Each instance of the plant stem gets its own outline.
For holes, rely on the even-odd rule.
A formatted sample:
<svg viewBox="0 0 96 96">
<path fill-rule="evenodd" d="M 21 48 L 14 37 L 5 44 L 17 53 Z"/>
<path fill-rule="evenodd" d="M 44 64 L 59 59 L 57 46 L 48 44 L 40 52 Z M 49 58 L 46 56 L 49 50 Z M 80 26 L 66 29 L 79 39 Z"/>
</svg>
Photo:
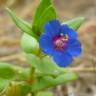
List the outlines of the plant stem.
<svg viewBox="0 0 96 96">
<path fill-rule="evenodd" d="M 32 84 L 35 78 L 35 69 L 32 65 L 30 72 L 30 76 L 28 82 L 30 84 Z"/>
</svg>

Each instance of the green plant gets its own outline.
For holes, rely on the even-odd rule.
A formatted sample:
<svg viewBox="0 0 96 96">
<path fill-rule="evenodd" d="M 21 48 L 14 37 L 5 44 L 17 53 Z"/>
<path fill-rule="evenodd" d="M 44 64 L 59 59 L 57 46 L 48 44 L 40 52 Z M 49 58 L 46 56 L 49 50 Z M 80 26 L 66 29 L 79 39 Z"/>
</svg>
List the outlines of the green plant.
<svg viewBox="0 0 96 96">
<path fill-rule="evenodd" d="M 54 8 L 52 5 L 51 0 L 40 0 L 40 3 L 36 11 L 35 15 L 33 19 L 33 23 L 31 24 L 27 22 L 16 16 L 14 12 L 13 12 L 9 9 L 8 8 L 6 9 L 8 13 L 11 17 L 17 26 L 18 27 L 25 33 L 22 34 L 21 41 L 21 47 L 22 49 L 25 53 L 26 59 L 29 65 L 31 66 L 28 68 L 24 68 L 11 64 L 1 62 L 0 65 L 0 93 L 5 92 L 6 96 L 26 96 L 29 94 L 32 96 L 53 96 L 53 93 L 47 91 L 48 88 L 51 88 L 61 84 L 66 84 L 66 83 L 77 79 L 77 74 L 65 68 L 62 68 L 55 64 L 55 63 L 51 57 L 43 53 L 39 45 L 39 39 L 41 35 L 44 30 L 44 25 L 49 21 L 57 18 L 57 16 Z M 61 24 L 66 24 L 72 28 L 72 29 L 77 30 L 84 21 L 84 19 L 83 17 L 79 17 L 65 22 Z"/>
</svg>

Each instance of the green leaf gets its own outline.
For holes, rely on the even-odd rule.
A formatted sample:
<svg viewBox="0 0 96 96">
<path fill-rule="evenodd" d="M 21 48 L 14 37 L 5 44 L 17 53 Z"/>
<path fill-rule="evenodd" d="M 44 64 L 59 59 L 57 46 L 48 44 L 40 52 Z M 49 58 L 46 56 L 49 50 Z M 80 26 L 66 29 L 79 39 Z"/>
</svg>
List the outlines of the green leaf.
<svg viewBox="0 0 96 96">
<path fill-rule="evenodd" d="M 73 29 L 78 30 L 79 27 L 84 23 L 85 19 L 84 17 L 79 17 L 65 22 L 62 24 L 67 24 Z"/>
<path fill-rule="evenodd" d="M 40 92 L 35 96 L 54 96 L 52 92 Z"/>
<path fill-rule="evenodd" d="M 44 26 L 44 24 L 51 20 L 56 19 L 56 14 L 54 9 L 53 6 L 49 6 L 42 15 L 39 19 L 37 23 L 38 27 L 39 29 L 40 27 L 40 32 L 43 32 Z"/>
<path fill-rule="evenodd" d="M 40 58 L 33 54 L 25 54 L 26 58 L 28 63 L 32 65 L 34 67 L 38 69 L 40 64 L 41 64 Z"/>
<path fill-rule="evenodd" d="M 32 27 L 33 31 L 37 32 L 36 33 L 40 34 L 42 31 L 43 33 L 44 25 L 44 24 L 50 20 L 56 19 L 56 13 L 51 3 L 51 0 L 41 0 L 41 2 L 38 8 L 37 9 L 36 14 L 35 14 L 33 23 Z M 38 32 L 39 32 L 39 33 L 38 33 Z"/>
<path fill-rule="evenodd" d="M 26 54 L 27 62 L 37 69 L 39 71 L 39 75 L 44 75 L 45 74 L 52 75 L 56 76 L 54 75 L 60 74 L 61 70 L 60 72 L 61 68 L 60 70 L 59 68 L 53 61 L 49 56 L 47 56 L 43 58 L 42 59 L 32 54 Z"/>
<path fill-rule="evenodd" d="M 8 8 L 6 9 L 8 13 L 11 17 L 13 21 L 14 21 L 17 26 L 18 27 L 24 32 L 36 38 L 37 38 L 39 37 L 35 34 L 34 33 L 32 30 L 32 28 L 30 24 L 18 17 L 17 17 L 15 13 L 13 12 Z"/>
<path fill-rule="evenodd" d="M 75 73 L 67 71 L 66 73 L 59 75 L 55 78 L 50 76 L 46 76 L 45 75 L 44 80 L 47 80 L 45 81 L 50 83 L 50 85 L 55 86 L 59 84 L 61 84 L 69 82 L 77 79 L 77 75 Z"/>
<path fill-rule="evenodd" d="M 0 78 L 0 93 L 6 88 L 8 87 L 10 81 L 8 80 L 7 80 Z"/>
<path fill-rule="evenodd" d="M 54 87 L 61 84 L 65 84 L 72 81 L 77 79 L 77 75 L 74 73 L 67 70 L 66 73 L 60 74 L 58 76 L 54 77 L 50 76 L 46 76 L 38 77 L 38 80 L 33 83 L 32 86 L 32 92 L 37 91 L 44 90 L 42 89 Z"/>
<path fill-rule="evenodd" d="M 17 75 L 16 80 L 21 81 L 27 81 L 29 79 L 30 73 L 30 69 L 28 68 L 21 68 L 23 69 L 19 68 L 17 71 Z"/>
<path fill-rule="evenodd" d="M 16 73 L 12 65 L 10 64 L 5 63 L 1 62 L 0 63 L 0 78 L 5 79 L 9 80 L 7 79 L 13 79 L 16 75 Z"/>
<path fill-rule="evenodd" d="M 40 76 L 50 75 L 53 76 L 58 76 L 60 74 L 66 73 L 68 70 L 60 67 L 52 60 L 53 59 L 48 56 L 43 57 L 42 59 L 33 54 L 26 54 L 27 62 L 37 69 L 37 74 Z"/>
<path fill-rule="evenodd" d="M 29 80 L 30 70 L 29 68 L 24 69 L 26 68 L 22 68 L 18 66 L 14 66 L 16 65 L 6 63 L 0 62 L 0 78 L 8 81 L 15 80 L 23 81 L 21 80 L 26 81 L 28 78 Z"/>
<path fill-rule="evenodd" d="M 38 53 L 40 49 L 39 48 L 39 44 L 37 40 L 31 36 L 25 33 L 24 33 L 21 39 L 21 48 L 22 48 L 24 52 L 29 53 L 38 54 Z"/>
<path fill-rule="evenodd" d="M 21 96 L 25 96 L 29 94 L 27 93 L 29 93 L 31 89 L 30 85 L 29 85 L 25 83 L 22 83 L 17 86 L 19 86 L 21 91 L 20 90 Z"/>
<path fill-rule="evenodd" d="M 54 86 L 69 82 L 69 81 L 73 81 L 73 80 L 77 79 L 77 78 L 76 74 L 72 72 L 67 69 L 61 68 L 57 66 L 49 56 L 45 56 L 44 58 L 40 58 L 32 54 L 28 54 L 26 55 L 28 63 L 32 65 L 32 66 L 36 68 L 36 72 L 38 73 L 36 73 L 38 77 L 34 83 L 32 85 L 32 91 L 36 91 L 45 89 L 46 88 L 54 87 Z"/>
<path fill-rule="evenodd" d="M 46 9 L 47 8 L 51 5 L 51 0 L 40 0 L 40 3 L 38 7 L 34 16 L 34 21 L 32 22 L 38 22 L 39 19 L 42 14 Z"/>
<path fill-rule="evenodd" d="M 9 96 L 27 96 L 31 89 L 29 85 L 24 82 L 11 82 L 9 87 L 7 88 L 6 95 Z"/>
<path fill-rule="evenodd" d="M 58 65 L 52 60 L 53 59 L 48 56 L 47 56 L 43 58 L 42 58 L 40 66 L 40 71 L 41 69 L 42 74 L 54 75 L 55 76 L 59 74 L 60 74 L 61 70 L 60 72 Z M 41 65 L 42 65 L 42 66 L 41 67 Z"/>
</svg>

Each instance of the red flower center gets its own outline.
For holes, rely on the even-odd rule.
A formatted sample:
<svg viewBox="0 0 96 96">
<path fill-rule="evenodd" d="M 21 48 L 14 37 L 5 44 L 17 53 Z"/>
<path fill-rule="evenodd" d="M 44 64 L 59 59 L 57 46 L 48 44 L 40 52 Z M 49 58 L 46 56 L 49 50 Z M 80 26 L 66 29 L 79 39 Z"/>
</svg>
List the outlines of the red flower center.
<svg viewBox="0 0 96 96">
<path fill-rule="evenodd" d="M 62 51 L 63 50 L 67 47 L 68 43 L 68 35 L 65 35 L 65 36 L 61 34 L 60 36 L 56 36 L 53 40 L 53 44 L 55 49 L 57 50 L 61 50 Z"/>
</svg>

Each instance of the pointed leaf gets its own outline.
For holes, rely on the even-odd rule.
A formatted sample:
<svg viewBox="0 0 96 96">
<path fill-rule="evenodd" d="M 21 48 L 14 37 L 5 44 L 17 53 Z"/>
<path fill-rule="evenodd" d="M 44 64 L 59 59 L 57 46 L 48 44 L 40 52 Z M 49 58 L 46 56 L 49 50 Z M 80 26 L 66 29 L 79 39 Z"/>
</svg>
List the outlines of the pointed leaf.
<svg viewBox="0 0 96 96">
<path fill-rule="evenodd" d="M 40 0 L 40 3 L 38 7 L 34 16 L 34 21 L 32 22 L 36 22 L 34 23 L 38 22 L 39 19 L 42 14 L 46 9 L 47 8 L 51 5 L 51 0 Z"/>
<path fill-rule="evenodd" d="M 59 75 L 55 78 L 50 76 L 48 76 L 44 77 L 44 81 L 45 80 L 51 84 L 53 86 L 57 86 L 55 85 L 66 83 L 77 79 L 77 75 L 75 73 L 67 71 L 66 73 Z"/>
<path fill-rule="evenodd" d="M 75 73 L 71 72 L 70 73 L 67 69 L 66 73 L 61 74 L 55 77 L 49 76 L 45 76 L 39 77 L 37 81 L 35 81 L 32 85 L 32 90 L 33 92 L 36 91 L 42 90 L 46 88 L 49 88 L 54 87 L 61 84 L 65 84 L 72 81 L 77 79 L 77 75 Z"/>
<path fill-rule="evenodd" d="M 43 32 L 44 28 L 44 24 L 51 20 L 56 19 L 56 14 L 54 9 L 53 6 L 49 6 L 42 15 L 39 19 L 37 23 L 38 27 L 40 30 L 40 32 Z"/>
<path fill-rule="evenodd" d="M 78 30 L 79 27 L 84 23 L 85 19 L 84 17 L 79 17 L 65 22 L 62 24 L 67 24 L 72 28 L 76 30 Z"/>
<path fill-rule="evenodd" d="M 18 27 L 24 32 L 36 38 L 37 38 L 39 37 L 35 34 L 34 33 L 32 30 L 31 25 L 25 21 L 18 17 L 17 17 L 15 13 L 13 12 L 8 8 L 6 9 L 8 13 L 11 17 L 14 22 L 17 26 Z"/>
<path fill-rule="evenodd" d="M 42 32 L 43 32 L 44 24 L 50 20 L 55 19 L 56 19 L 56 13 L 52 5 L 51 0 L 41 0 L 41 1 L 36 11 L 36 15 L 35 13 L 33 24 L 32 27 L 33 31 L 39 34 Z"/>
</svg>

